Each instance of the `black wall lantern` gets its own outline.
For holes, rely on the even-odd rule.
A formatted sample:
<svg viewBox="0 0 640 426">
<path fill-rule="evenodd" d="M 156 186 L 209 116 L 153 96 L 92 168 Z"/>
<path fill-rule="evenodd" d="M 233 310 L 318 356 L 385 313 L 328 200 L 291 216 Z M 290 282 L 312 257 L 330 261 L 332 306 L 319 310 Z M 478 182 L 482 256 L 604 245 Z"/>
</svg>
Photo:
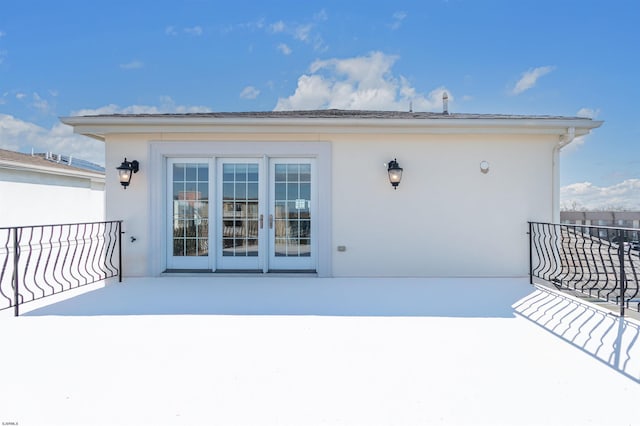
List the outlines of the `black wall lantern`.
<svg viewBox="0 0 640 426">
<path fill-rule="evenodd" d="M 399 167 L 397 160 L 396 158 L 388 163 L 388 172 L 389 180 L 395 191 L 396 190 L 402 178 L 403 168 Z"/>
<path fill-rule="evenodd" d="M 125 158 L 121 165 L 115 169 L 118 169 L 119 179 L 121 184 L 125 189 L 130 183 L 131 178 L 133 173 L 137 173 L 139 170 L 139 162 L 136 160 L 130 162 Z"/>
</svg>

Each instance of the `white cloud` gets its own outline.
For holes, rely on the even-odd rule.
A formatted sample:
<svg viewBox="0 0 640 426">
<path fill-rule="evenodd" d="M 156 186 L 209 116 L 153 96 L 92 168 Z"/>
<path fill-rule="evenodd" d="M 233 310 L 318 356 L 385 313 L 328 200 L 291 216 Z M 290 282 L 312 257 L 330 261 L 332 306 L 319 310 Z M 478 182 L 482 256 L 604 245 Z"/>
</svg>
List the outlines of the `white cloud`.
<svg viewBox="0 0 640 426">
<path fill-rule="evenodd" d="M 266 28 L 270 30 L 270 26 L 267 25 L 266 22 L 265 18 L 261 18 L 257 20 L 239 24 L 231 26 L 230 30 L 237 28 L 243 29 L 247 29 L 251 31 L 261 30 Z"/>
<path fill-rule="evenodd" d="M 594 119 L 599 115 L 600 111 L 599 109 L 583 108 L 582 108 L 575 114 L 579 117 L 589 118 Z"/>
<path fill-rule="evenodd" d="M 38 93 L 33 93 L 32 97 L 33 101 L 32 106 L 38 110 L 45 114 L 49 114 L 51 112 L 51 108 L 47 100 L 42 98 Z"/>
<path fill-rule="evenodd" d="M 100 164 L 104 164 L 104 144 L 80 135 L 74 134 L 72 128 L 61 123 L 57 123 L 48 129 L 19 119 L 10 115 L 0 114 L 0 147 L 13 151 L 30 152 L 32 148 L 37 152 L 52 152 L 69 155 Z"/>
<path fill-rule="evenodd" d="M 265 28 L 266 24 L 265 18 L 262 18 L 252 24 L 255 28 L 260 30 L 264 28 Z"/>
<path fill-rule="evenodd" d="M 565 186 L 561 188 L 560 193 L 561 205 L 563 209 L 571 209 L 575 208 L 589 210 L 606 210 L 613 209 L 640 210 L 640 179 L 627 179 L 622 182 L 606 187 L 600 187 L 588 182 L 576 183 Z"/>
<path fill-rule="evenodd" d="M 83 116 L 102 115 L 120 113 L 125 113 L 117 105 L 113 104 L 103 106 L 96 108 L 89 108 L 72 111 L 71 114 L 73 116 Z"/>
<path fill-rule="evenodd" d="M 323 9 L 321 10 L 315 14 L 314 14 L 313 18 L 314 20 L 320 22 L 329 20 L 328 19 L 328 15 L 325 9 Z"/>
<path fill-rule="evenodd" d="M 310 34 L 313 27 L 313 24 L 306 24 L 304 25 L 300 25 L 295 28 L 294 33 L 294 37 L 298 40 L 307 42 L 310 41 Z"/>
<path fill-rule="evenodd" d="M 2 143 L 3 148 L 15 150 L 19 147 L 19 143 L 21 140 L 20 135 L 25 134 L 35 134 L 41 131 L 42 128 L 32 123 L 26 122 L 9 115 L 0 113 L 0 134 L 3 136 L 0 139 L 0 143 Z"/>
<path fill-rule="evenodd" d="M 307 23 L 309 24 L 297 25 L 291 33 L 294 39 L 313 46 L 313 49 L 318 52 L 325 52 L 328 48 L 323 39 L 321 35 L 316 31 L 314 31 L 316 25 L 312 23 Z"/>
<path fill-rule="evenodd" d="M 295 40 L 301 41 L 307 44 L 311 44 L 316 51 L 323 52 L 327 50 L 328 48 L 320 34 L 316 31 L 314 31 L 317 26 L 313 23 L 308 23 L 306 24 L 298 25 L 293 29 L 292 35 Z"/>
<path fill-rule="evenodd" d="M 328 46 L 325 43 L 323 38 L 318 34 L 317 33 L 314 37 L 313 42 L 313 47 L 315 51 L 320 52 L 325 52 L 328 50 Z"/>
<path fill-rule="evenodd" d="M 184 28 L 184 32 L 187 34 L 194 36 L 201 36 L 203 33 L 203 31 L 201 27 L 199 26 L 193 26 L 195 27 L 190 27 Z"/>
<path fill-rule="evenodd" d="M 275 110 L 300 110 L 333 108 L 342 109 L 401 110 L 408 111 L 411 102 L 414 110 L 441 110 L 442 94 L 446 89 L 442 87 L 436 88 L 426 95 L 417 92 L 407 79 L 402 76 L 395 78 L 390 70 L 398 57 L 378 52 L 373 52 L 366 56 L 342 59 L 317 60 L 310 65 L 310 73 L 299 77 L 297 87 L 294 94 L 286 98 L 279 98 Z M 453 96 L 449 92 L 449 101 L 453 102 Z"/>
<path fill-rule="evenodd" d="M 129 70 L 142 68 L 144 65 L 141 61 L 137 60 L 136 60 L 131 61 L 131 62 L 119 65 L 121 69 Z"/>
<path fill-rule="evenodd" d="M 186 113 L 196 113 L 211 112 L 211 108 L 201 105 L 177 105 L 173 99 L 169 96 L 161 96 L 160 99 L 161 103 L 159 109 L 159 113 L 177 113 L 181 114 Z"/>
<path fill-rule="evenodd" d="M 0 50 L 0 65 L 3 63 L 8 54 L 7 50 Z M 6 34 L 5 32 L 1 31 L 0 32 L 0 38 L 3 38 Z"/>
<path fill-rule="evenodd" d="M 53 97 L 57 96 L 57 92 L 48 91 L 49 97 L 47 100 L 47 96 L 36 92 L 29 94 L 22 92 L 12 91 L 10 92 L 5 92 L 2 98 L 7 98 L 10 96 L 15 96 L 15 99 L 21 102 L 25 106 L 36 110 L 45 115 L 49 115 L 54 113 L 54 109 L 50 101 Z"/>
<path fill-rule="evenodd" d="M 516 95 L 521 93 L 534 87 L 538 79 L 543 76 L 553 71 L 556 68 L 553 66 L 544 66 L 531 69 L 523 73 L 520 79 L 515 85 L 513 89 L 511 90 L 511 94 Z"/>
<path fill-rule="evenodd" d="M 580 136 L 575 138 L 574 138 L 572 142 L 568 145 L 565 146 L 561 149 L 560 154 L 563 158 L 567 155 L 571 154 L 576 151 L 582 146 L 585 144 L 586 140 L 586 136 Z"/>
<path fill-rule="evenodd" d="M 244 88 L 240 94 L 240 98 L 245 99 L 254 99 L 258 97 L 261 91 L 257 89 L 253 86 L 248 86 Z"/>
<path fill-rule="evenodd" d="M 269 25 L 269 28 L 271 32 L 276 33 L 280 33 L 284 31 L 285 31 L 285 25 L 283 21 L 279 21 Z"/>
<path fill-rule="evenodd" d="M 286 44 L 284 43 L 280 43 L 277 47 L 280 52 L 285 55 L 289 55 L 292 53 L 292 49 Z"/>
<path fill-rule="evenodd" d="M 303 110 L 327 108 L 330 103 L 332 94 L 331 83 L 320 76 L 316 75 L 302 75 L 298 80 L 298 84 L 294 94 L 287 98 L 279 98 L 275 110 Z"/>
<path fill-rule="evenodd" d="M 181 31 L 186 34 L 193 36 L 201 36 L 204 32 L 201 26 L 196 25 L 192 27 L 184 27 Z M 179 36 L 180 30 L 171 24 L 170 26 L 165 27 L 165 34 L 169 36 Z"/>
<path fill-rule="evenodd" d="M 161 105 L 134 105 L 123 107 L 113 104 L 105 105 L 97 108 L 89 109 L 83 109 L 71 112 L 71 115 L 81 116 L 86 115 L 126 114 L 149 114 L 172 113 L 187 113 L 210 112 L 211 108 L 204 106 L 191 106 L 177 105 L 171 97 L 162 95 L 159 99 Z"/>
<path fill-rule="evenodd" d="M 402 11 L 398 11 L 393 14 L 393 22 L 389 25 L 392 30 L 396 30 L 399 29 L 402 24 L 402 23 L 407 16 L 406 12 Z"/>
<path fill-rule="evenodd" d="M 221 29 L 221 32 L 225 34 L 236 30 L 253 31 L 263 31 L 270 35 L 284 35 L 292 38 L 292 39 L 312 46 L 315 51 L 320 52 L 326 51 L 328 47 L 318 30 L 318 26 L 329 19 L 326 11 L 323 9 L 313 15 L 312 19 L 296 22 L 287 22 L 280 20 L 269 23 L 264 18 L 254 21 L 238 24 L 230 25 Z"/>
</svg>

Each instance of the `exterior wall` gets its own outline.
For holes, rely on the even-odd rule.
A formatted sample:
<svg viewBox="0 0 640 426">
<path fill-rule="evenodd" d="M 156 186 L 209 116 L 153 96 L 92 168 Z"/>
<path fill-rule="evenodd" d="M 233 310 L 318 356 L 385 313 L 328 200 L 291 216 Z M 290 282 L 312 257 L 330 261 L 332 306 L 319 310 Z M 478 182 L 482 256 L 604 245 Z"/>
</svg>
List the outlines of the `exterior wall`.
<svg viewBox="0 0 640 426">
<path fill-rule="evenodd" d="M 158 255 L 158 247 L 154 248 L 149 245 L 150 238 L 149 219 L 151 208 L 149 201 L 149 172 L 149 151 L 148 142 L 153 136 L 144 136 L 140 139 L 134 139 L 130 137 L 121 138 L 116 136 L 106 144 L 105 169 L 106 220 L 123 220 L 123 228 L 124 234 L 122 238 L 123 274 L 130 276 L 145 276 L 152 275 L 148 267 L 151 256 Z M 140 164 L 140 171 L 132 176 L 131 182 L 126 190 L 120 185 L 116 167 L 120 166 L 126 156 L 129 161 L 138 160 Z M 154 232 L 163 232 L 162 228 Z M 132 237 L 137 240 L 132 241 Z"/>
<path fill-rule="evenodd" d="M 552 198 L 553 186 L 553 149 L 557 144 L 557 136 L 470 135 L 274 134 L 159 134 L 108 135 L 106 145 L 106 220 L 124 219 L 123 256 L 126 276 L 156 275 L 162 272 L 158 259 L 166 255 L 156 243 L 165 230 L 154 218 L 162 215 L 165 205 L 158 202 L 158 189 L 165 184 L 156 164 L 152 164 L 151 145 L 182 141 L 190 146 L 202 142 L 204 148 L 217 141 L 247 141 L 261 144 L 295 142 L 298 148 L 306 142 L 328 141 L 330 145 L 328 206 L 331 216 L 318 236 L 328 240 L 331 276 L 520 276 L 528 274 L 528 256 L 527 221 L 552 221 L 554 213 Z M 135 174 L 128 189 L 123 190 L 118 181 L 115 169 L 125 158 L 140 161 L 140 172 Z M 405 170 L 399 188 L 394 191 L 388 181 L 385 164 L 394 157 Z M 490 163 L 490 173 L 481 174 L 479 165 L 484 159 Z M 346 246 L 346 251 L 338 251 L 337 246 Z"/>
<path fill-rule="evenodd" d="M 346 252 L 335 252 L 333 273 L 337 276 L 515 276 L 528 274 L 527 220 L 551 220 L 553 212 L 551 195 L 553 138 L 500 136 L 437 136 L 416 137 L 385 137 L 353 138 L 333 146 L 334 185 L 333 190 L 333 237 L 335 245 L 346 245 Z M 397 190 L 391 190 L 383 163 L 396 157 L 404 171 L 402 181 Z M 480 173 L 480 163 L 483 159 L 489 162 L 491 168 L 487 174 Z"/>
<path fill-rule="evenodd" d="M 86 222 L 103 221 L 105 216 L 104 183 L 85 178 L 49 174 L 33 171 L 0 169 L 0 227 Z"/>
</svg>

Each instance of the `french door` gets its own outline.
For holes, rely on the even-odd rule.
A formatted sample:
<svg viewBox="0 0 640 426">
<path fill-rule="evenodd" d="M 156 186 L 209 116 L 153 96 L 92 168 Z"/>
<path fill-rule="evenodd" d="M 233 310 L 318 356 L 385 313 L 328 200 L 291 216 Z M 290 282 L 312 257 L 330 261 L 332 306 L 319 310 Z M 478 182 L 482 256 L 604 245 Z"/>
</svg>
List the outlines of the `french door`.
<svg viewBox="0 0 640 426">
<path fill-rule="evenodd" d="M 220 270 L 262 270 L 264 266 L 263 260 L 264 242 L 264 197 L 260 195 L 264 193 L 263 170 L 261 159 L 225 159 L 218 159 L 217 166 L 218 195 L 217 200 L 217 231 L 216 251 L 217 257 L 216 268 Z"/>
<path fill-rule="evenodd" d="M 314 160 L 305 158 L 263 158 L 172 159 L 168 159 L 168 215 L 170 219 L 167 268 L 228 271 L 261 271 L 316 270 L 316 184 Z"/>
<path fill-rule="evenodd" d="M 314 225 L 315 217 L 313 213 L 315 189 L 312 184 L 315 183 L 313 162 L 309 159 L 272 159 L 270 163 L 269 244 L 269 264 L 271 270 L 315 270 L 315 257 L 314 242 L 315 234 Z"/>
<path fill-rule="evenodd" d="M 169 159 L 167 166 L 168 170 L 167 177 L 168 202 L 167 209 L 168 216 L 167 227 L 168 240 L 167 245 L 167 269 L 206 269 L 210 267 L 210 245 L 211 239 L 209 222 L 210 214 L 210 190 L 209 179 L 211 167 L 211 162 L 206 159 Z"/>
</svg>

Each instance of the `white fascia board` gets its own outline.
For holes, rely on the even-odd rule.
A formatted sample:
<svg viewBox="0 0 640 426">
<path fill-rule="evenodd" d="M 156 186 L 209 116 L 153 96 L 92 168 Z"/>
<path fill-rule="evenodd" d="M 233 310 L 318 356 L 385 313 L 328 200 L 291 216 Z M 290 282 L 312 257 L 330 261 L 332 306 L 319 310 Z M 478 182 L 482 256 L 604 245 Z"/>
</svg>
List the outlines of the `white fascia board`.
<svg viewBox="0 0 640 426">
<path fill-rule="evenodd" d="M 36 172 L 45 173 L 55 175 L 91 179 L 92 181 L 105 182 L 105 174 L 88 171 L 76 170 L 66 170 L 58 168 L 36 165 L 4 160 L 0 160 L 0 168 L 19 171 Z"/>
<path fill-rule="evenodd" d="M 102 116 L 100 117 L 62 117 L 60 121 L 74 127 L 74 132 L 103 140 L 109 134 L 146 133 L 330 133 L 378 133 L 382 132 L 396 134 L 468 134 L 472 133 L 489 134 L 565 134 L 568 128 L 575 128 L 576 136 L 582 136 L 601 125 L 603 121 L 597 121 L 578 119 L 488 118 L 397 119 L 345 119 L 323 118 L 231 118 L 197 117 L 118 117 Z"/>
</svg>

